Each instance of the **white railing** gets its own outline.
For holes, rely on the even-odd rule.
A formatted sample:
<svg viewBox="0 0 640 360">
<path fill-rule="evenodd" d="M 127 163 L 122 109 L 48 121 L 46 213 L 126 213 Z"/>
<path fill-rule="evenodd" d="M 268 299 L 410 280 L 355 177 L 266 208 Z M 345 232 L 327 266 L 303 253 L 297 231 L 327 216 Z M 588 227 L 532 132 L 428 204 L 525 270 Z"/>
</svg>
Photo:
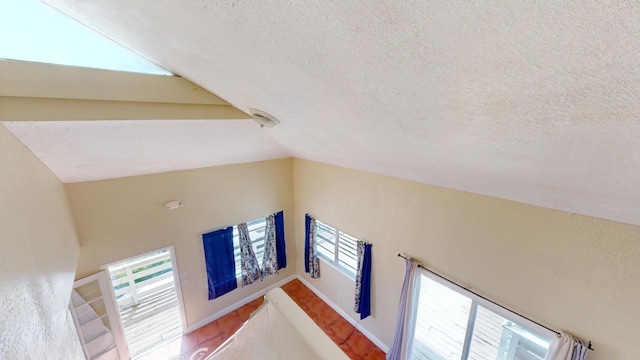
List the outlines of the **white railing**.
<svg viewBox="0 0 640 360">
<path fill-rule="evenodd" d="M 110 268 L 111 277 L 118 306 L 122 309 L 132 306 L 139 305 L 141 297 L 152 292 L 156 292 L 174 286 L 173 280 L 172 265 L 170 259 L 170 253 L 165 251 L 135 262 L 131 262 Z M 141 280 L 143 278 L 154 274 L 158 274 L 147 279 Z M 146 269 L 143 268 L 153 264 L 157 264 Z M 124 286 L 121 285 L 128 284 Z"/>
</svg>

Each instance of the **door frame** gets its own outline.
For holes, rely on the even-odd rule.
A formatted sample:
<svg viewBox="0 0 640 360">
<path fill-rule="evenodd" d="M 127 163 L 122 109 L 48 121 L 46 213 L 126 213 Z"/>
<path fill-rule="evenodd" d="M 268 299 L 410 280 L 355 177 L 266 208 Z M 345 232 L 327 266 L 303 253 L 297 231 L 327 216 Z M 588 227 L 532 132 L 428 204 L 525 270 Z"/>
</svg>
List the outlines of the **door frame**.
<svg viewBox="0 0 640 360">
<path fill-rule="evenodd" d="M 108 275 L 109 273 L 108 267 L 111 266 L 156 253 L 161 251 L 168 250 L 171 260 L 172 266 L 173 278 L 177 296 L 183 334 L 187 334 L 188 330 L 185 310 L 181 287 L 180 272 L 178 268 L 177 260 L 175 254 L 175 249 L 173 245 L 169 245 L 169 246 L 136 255 L 100 266 L 100 270 L 105 270 Z M 108 280 L 108 283 L 112 293 L 114 292 L 111 276 L 107 276 Z M 119 309 L 118 310 L 118 319 L 122 327 L 124 327 L 121 319 Z"/>
</svg>

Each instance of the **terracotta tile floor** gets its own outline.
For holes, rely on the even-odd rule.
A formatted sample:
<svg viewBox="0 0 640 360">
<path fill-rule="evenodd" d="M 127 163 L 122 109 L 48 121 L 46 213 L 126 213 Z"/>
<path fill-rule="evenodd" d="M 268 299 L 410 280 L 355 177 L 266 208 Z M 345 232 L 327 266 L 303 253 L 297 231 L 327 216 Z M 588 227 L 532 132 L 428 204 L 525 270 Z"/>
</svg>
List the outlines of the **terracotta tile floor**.
<svg viewBox="0 0 640 360">
<path fill-rule="evenodd" d="M 351 359 L 385 359 L 385 353 L 369 340 L 297 279 L 285 284 L 282 288 L 320 327 Z M 201 359 L 211 353 L 241 327 L 244 322 L 248 319 L 250 314 L 262 304 L 264 298 L 259 298 L 191 333 L 168 343 L 148 354 L 137 359 L 144 360 L 164 360 L 173 359 L 178 360 Z"/>
<path fill-rule="evenodd" d="M 351 324 L 343 318 L 309 289 L 303 283 L 296 279 L 281 287 L 318 325 L 351 359 L 385 359 L 385 353 L 380 349 Z"/>
</svg>

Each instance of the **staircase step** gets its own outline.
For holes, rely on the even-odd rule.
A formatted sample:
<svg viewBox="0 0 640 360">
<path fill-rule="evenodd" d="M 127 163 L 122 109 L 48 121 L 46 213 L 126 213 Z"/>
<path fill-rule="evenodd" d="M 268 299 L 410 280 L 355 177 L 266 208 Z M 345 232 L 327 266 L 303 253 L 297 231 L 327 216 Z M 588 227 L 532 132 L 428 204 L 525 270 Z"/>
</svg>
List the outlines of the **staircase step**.
<svg viewBox="0 0 640 360">
<path fill-rule="evenodd" d="M 115 346 L 115 341 L 113 336 L 111 332 L 106 332 L 86 344 L 87 350 L 91 358 L 95 358 L 96 355 L 103 353 L 111 348 Z"/>
<path fill-rule="evenodd" d="M 114 346 L 113 348 L 109 349 L 93 358 L 91 359 L 94 360 L 120 360 L 118 352 L 116 347 Z"/>
<path fill-rule="evenodd" d="M 86 344 L 97 338 L 106 332 L 110 332 L 103 323 L 101 319 L 97 318 L 81 326 L 81 330 L 84 337 Z"/>
</svg>

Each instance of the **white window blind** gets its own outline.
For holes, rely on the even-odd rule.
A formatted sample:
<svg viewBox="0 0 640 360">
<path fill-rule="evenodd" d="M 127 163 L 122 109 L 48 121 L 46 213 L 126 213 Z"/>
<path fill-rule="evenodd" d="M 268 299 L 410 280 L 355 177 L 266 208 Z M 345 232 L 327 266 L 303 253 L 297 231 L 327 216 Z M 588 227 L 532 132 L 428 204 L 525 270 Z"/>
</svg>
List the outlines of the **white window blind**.
<svg viewBox="0 0 640 360">
<path fill-rule="evenodd" d="M 338 269 L 354 280 L 357 268 L 357 253 L 356 248 L 358 239 L 316 219 L 316 229 L 317 249 L 319 257 Z"/>
<path fill-rule="evenodd" d="M 338 250 L 337 262 L 340 267 L 347 269 L 349 273 L 353 273 L 355 277 L 357 270 L 357 239 L 343 232 L 339 231 Z"/>
<path fill-rule="evenodd" d="M 317 250 L 320 256 L 322 256 L 329 260 L 333 261 L 335 257 L 336 241 L 336 229 L 331 227 L 328 225 L 316 220 L 316 228 Z"/>
</svg>

